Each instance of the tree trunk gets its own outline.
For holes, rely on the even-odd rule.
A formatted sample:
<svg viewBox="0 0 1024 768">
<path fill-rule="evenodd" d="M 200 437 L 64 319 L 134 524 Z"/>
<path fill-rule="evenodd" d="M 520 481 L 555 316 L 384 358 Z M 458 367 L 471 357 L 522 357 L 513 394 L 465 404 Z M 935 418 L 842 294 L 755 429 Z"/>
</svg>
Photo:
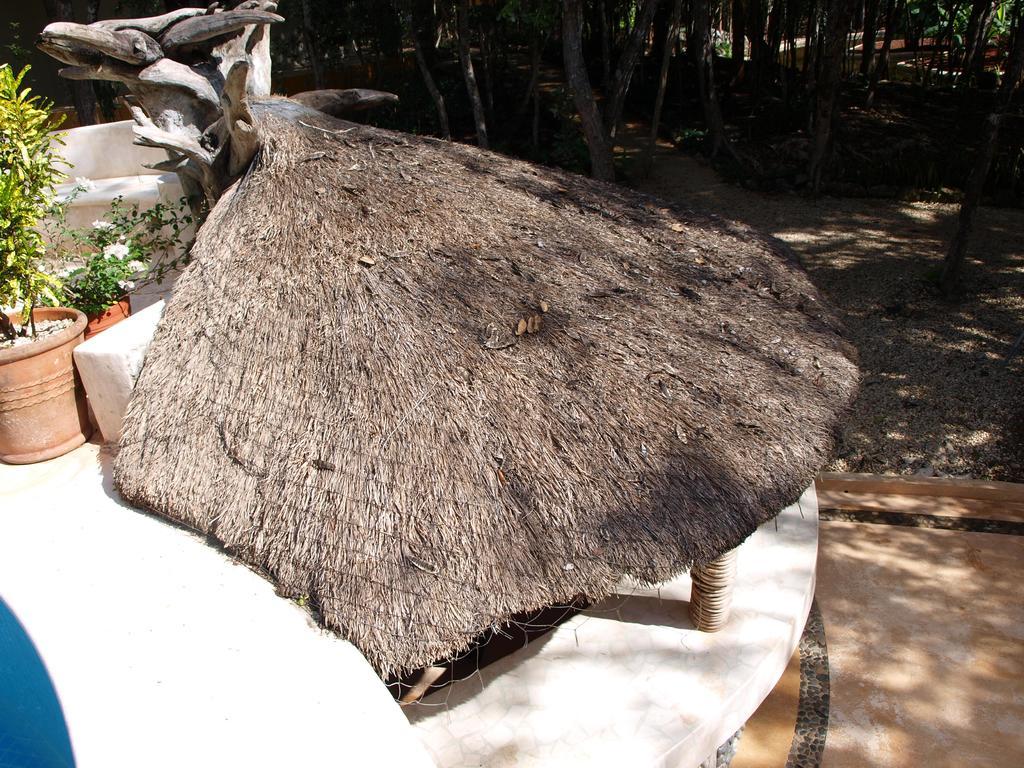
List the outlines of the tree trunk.
<svg viewBox="0 0 1024 768">
<path fill-rule="evenodd" d="M 768 18 L 766 43 L 763 52 L 764 57 L 762 70 L 762 74 L 766 71 L 771 75 L 778 70 L 779 62 L 779 53 L 781 45 L 783 26 L 783 12 L 784 4 L 779 0 L 774 0 Z"/>
<path fill-rule="evenodd" d="M 96 124 L 96 108 L 97 104 L 93 84 L 88 81 L 65 81 L 80 124 L 81 126 Z M 72 0 L 44 0 L 44 6 L 48 22 L 74 22 L 74 15 Z M 87 10 L 87 14 L 98 13 L 98 7 L 94 8 L 91 1 Z"/>
<path fill-rule="evenodd" d="M 543 35 L 539 29 L 532 29 L 530 40 L 530 79 L 522 100 L 516 110 L 511 134 L 518 134 L 520 128 L 532 103 L 536 104 L 540 74 L 541 58 L 541 51 L 548 38 L 547 35 Z"/>
<path fill-rule="evenodd" d="M 654 15 L 649 35 L 650 45 L 649 55 L 652 62 L 661 62 L 663 55 L 663 47 L 668 37 L 668 28 L 670 26 L 672 2 L 659 2 Z"/>
<path fill-rule="evenodd" d="M 581 0 L 563 0 L 562 32 L 564 65 L 567 80 L 571 89 L 589 150 L 591 162 L 591 173 L 594 178 L 611 181 L 615 179 L 611 144 L 605 132 L 587 73 L 582 50 L 582 28 L 583 20 Z"/>
<path fill-rule="evenodd" d="M 612 79 L 612 49 L 611 30 L 605 0 L 599 0 L 598 5 L 598 9 L 600 16 L 600 33 L 602 72 L 602 87 L 605 93 L 611 92 Z"/>
<path fill-rule="evenodd" d="M 674 0 L 671 14 L 671 18 L 666 31 L 662 54 L 657 94 L 652 119 L 651 131 L 642 163 L 642 171 L 645 175 L 649 173 L 656 144 L 667 85 L 668 76 L 675 40 L 677 39 L 682 7 L 682 0 Z"/>
<path fill-rule="evenodd" d="M 468 18 L 469 8 L 468 0 L 459 0 L 457 12 L 458 44 L 461 64 L 467 90 L 473 111 L 477 135 L 477 142 L 480 147 L 485 149 L 489 148 L 485 113 L 474 71 L 471 54 Z"/>
<path fill-rule="evenodd" d="M 759 90 L 759 86 L 764 59 L 764 41 L 766 25 L 765 16 L 765 0 L 747 0 L 745 6 L 748 14 L 747 23 L 750 41 L 750 65 L 748 69 L 748 82 L 752 82 L 755 93 Z"/>
<path fill-rule="evenodd" d="M 814 133 L 808 168 L 808 175 L 815 195 L 819 192 L 822 173 L 830 152 L 833 135 L 833 125 L 837 94 L 839 89 L 844 53 L 853 4 L 850 0 L 828 0 L 826 7 L 826 26 L 820 71 L 817 79 Z"/>
<path fill-rule="evenodd" d="M 531 155 L 536 158 L 539 148 L 540 120 L 540 93 L 539 88 L 535 88 L 533 98 L 533 115 L 531 129 Z"/>
<path fill-rule="evenodd" d="M 419 35 L 413 30 L 412 39 L 415 57 L 426 87 L 435 105 L 440 133 L 445 140 L 450 140 L 451 136 L 447 110 L 444 98 L 437 86 L 432 75 L 420 42 Z"/>
<path fill-rule="evenodd" d="M 953 64 L 953 54 L 955 43 L 955 22 L 963 3 L 959 0 L 952 0 L 949 18 L 944 38 L 946 43 L 945 53 L 946 59 L 946 80 L 950 82 L 953 78 L 952 76 Z"/>
<path fill-rule="evenodd" d="M 311 0 L 301 0 L 303 40 L 313 76 L 314 89 L 319 90 L 325 87 L 324 69 L 318 48 L 312 14 Z"/>
<path fill-rule="evenodd" d="M 744 6 L 744 0 L 733 0 L 731 7 L 732 16 L 731 21 L 731 58 L 735 78 L 740 75 L 745 59 L 746 13 Z"/>
<path fill-rule="evenodd" d="M 894 33 L 895 21 L 901 11 L 900 5 L 894 0 L 887 0 L 885 20 L 885 32 L 882 46 L 871 74 L 869 85 L 866 96 L 865 106 L 870 109 L 873 105 L 877 92 L 878 83 L 881 77 L 887 76 L 889 54 Z"/>
<path fill-rule="evenodd" d="M 865 77 L 869 76 L 874 57 L 878 23 L 879 0 L 867 0 L 865 8 L 864 25 L 862 39 L 862 55 L 860 65 L 860 74 Z"/>
<path fill-rule="evenodd" d="M 781 82 L 783 90 L 783 97 L 785 105 L 789 109 L 791 96 L 793 90 L 792 85 L 795 80 L 797 71 L 797 61 L 796 40 L 799 15 L 791 9 L 786 9 L 785 26 L 786 55 L 783 64 L 784 65 Z"/>
<path fill-rule="evenodd" d="M 707 130 L 707 141 L 713 159 L 724 148 L 732 151 L 725 134 L 724 123 L 717 97 L 714 80 L 713 59 L 714 48 L 710 31 L 710 12 L 708 0 L 692 0 L 693 26 L 693 38 L 695 42 L 694 58 L 697 70 L 699 91 Z"/>
<path fill-rule="evenodd" d="M 494 29 L 488 29 L 486 25 L 481 25 L 479 32 L 481 56 L 483 75 L 485 107 L 486 122 L 490 125 L 495 125 L 494 112 L 494 92 L 493 73 L 494 67 L 492 34 Z"/>
<path fill-rule="evenodd" d="M 933 72 L 937 72 L 941 70 L 942 43 L 949 37 L 951 46 L 955 19 L 959 11 L 960 5 L 959 0 L 951 0 L 947 10 L 949 20 L 944 29 L 936 34 L 932 48 L 932 54 L 929 61 L 925 77 L 925 83 L 926 87 L 931 84 Z"/>
<path fill-rule="evenodd" d="M 965 72 L 967 76 L 976 80 L 984 72 L 984 60 L 987 40 L 992 20 L 993 5 L 989 4 L 984 8 L 984 12 L 978 26 L 978 30 L 971 56 Z"/>
<path fill-rule="evenodd" d="M 975 59 L 975 51 L 978 42 L 979 34 L 984 25 L 983 19 L 990 11 L 993 0 L 974 0 L 968 22 L 963 39 L 964 47 L 964 54 L 961 60 L 961 70 L 960 79 L 965 80 L 970 74 L 971 66 Z"/>
<path fill-rule="evenodd" d="M 970 237 L 973 231 L 987 176 L 997 149 L 999 131 L 1004 113 L 1012 101 L 1013 95 L 1024 70 L 1024 2 L 1018 0 L 1014 25 L 1013 46 L 1008 59 L 1004 76 L 994 109 L 987 119 L 973 168 L 966 184 L 958 220 L 958 227 L 945 258 L 941 278 L 942 291 L 950 298 L 957 290 Z"/>
<path fill-rule="evenodd" d="M 438 19 L 434 5 L 434 0 L 411 0 L 411 18 L 412 34 L 420 46 L 420 51 L 429 68 L 434 66 L 436 57 L 436 50 Z"/>
<path fill-rule="evenodd" d="M 810 0 L 807 10 L 804 55 L 802 65 L 802 73 L 809 88 L 813 80 L 816 66 L 814 59 L 816 55 L 818 19 L 818 0 Z"/>
<path fill-rule="evenodd" d="M 617 66 L 605 110 L 605 130 L 611 138 L 615 137 L 634 70 L 650 29 L 659 0 L 643 0 L 643 4 L 637 14 L 635 24 L 630 34 Z"/>
</svg>

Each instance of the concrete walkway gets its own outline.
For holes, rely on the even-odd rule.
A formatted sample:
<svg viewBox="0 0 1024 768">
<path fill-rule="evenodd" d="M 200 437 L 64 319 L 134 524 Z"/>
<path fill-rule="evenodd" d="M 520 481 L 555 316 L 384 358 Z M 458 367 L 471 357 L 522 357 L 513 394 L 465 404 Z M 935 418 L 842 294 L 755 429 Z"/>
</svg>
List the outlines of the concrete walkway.
<svg viewBox="0 0 1024 768">
<path fill-rule="evenodd" d="M 1024 575 L 1024 516 L 1015 518 L 1012 503 L 991 519 L 963 515 L 962 503 L 951 505 L 933 498 L 931 515 L 921 511 L 928 499 L 915 496 L 914 512 L 822 512 L 816 593 L 827 635 L 828 697 L 822 704 L 829 716 L 824 750 L 815 761 L 793 762 L 790 750 L 793 733 L 807 727 L 796 714 L 801 695 L 798 657 L 746 727 L 732 768 L 817 768 L 906 767 L 1015 766 L 1024 764 L 1024 603 L 1019 596 Z"/>
</svg>

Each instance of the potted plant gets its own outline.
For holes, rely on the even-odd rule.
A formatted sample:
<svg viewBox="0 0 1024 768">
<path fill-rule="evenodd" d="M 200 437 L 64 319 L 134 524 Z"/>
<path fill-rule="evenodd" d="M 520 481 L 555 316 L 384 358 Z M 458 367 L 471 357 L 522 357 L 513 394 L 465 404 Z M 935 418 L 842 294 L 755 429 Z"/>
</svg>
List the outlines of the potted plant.
<svg viewBox="0 0 1024 768">
<path fill-rule="evenodd" d="M 181 251 L 182 233 L 192 221 L 182 202 L 176 207 L 162 203 L 141 211 L 137 205 L 128 206 L 119 196 L 112 203 L 109 211 L 86 230 L 65 230 L 63 239 L 74 244 L 71 253 L 65 257 L 74 264 L 61 272 L 66 305 L 84 312 L 89 320 L 85 333 L 86 340 L 130 315 L 130 293 L 144 281 L 159 281 L 165 272 L 180 265 L 185 257 L 162 263 L 151 270 L 148 265 L 156 254 Z"/>
<path fill-rule="evenodd" d="M 40 221 L 52 206 L 54 185 L 61 178 L 51 130 L 50 105 L 22 86 L 28 67 L 15 74 L 9 65 L 0 65 L 0 460 L 10 463 L 29 463 L 59 456 L 84 443 L 91 431 L 84 394 L 73 367 L 72 350 L 82 340 L 86 323 L 85 315 L 75 309 L 50 306 L 60 303 L 61 282 L 41 268 L 45 247 L 39 231 Z"/>
</svg>

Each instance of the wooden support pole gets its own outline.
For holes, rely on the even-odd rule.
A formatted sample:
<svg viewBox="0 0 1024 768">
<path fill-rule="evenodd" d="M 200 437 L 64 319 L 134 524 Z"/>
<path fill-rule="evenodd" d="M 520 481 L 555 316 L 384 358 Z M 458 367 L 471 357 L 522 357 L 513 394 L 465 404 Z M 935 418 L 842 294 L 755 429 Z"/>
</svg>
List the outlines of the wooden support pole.
<svg viewBox="0 0 1024 768">
<path fill-rule="evenodd" d="M 691 619 L 701 632 L 716 632 L 723 628 L 727 622 L 730 614 L 732 596 L 737 570 L 737 550 L 733 549 L 708 563 L 691 568 L 692 589 L 689 610 Z"/>
</svg>

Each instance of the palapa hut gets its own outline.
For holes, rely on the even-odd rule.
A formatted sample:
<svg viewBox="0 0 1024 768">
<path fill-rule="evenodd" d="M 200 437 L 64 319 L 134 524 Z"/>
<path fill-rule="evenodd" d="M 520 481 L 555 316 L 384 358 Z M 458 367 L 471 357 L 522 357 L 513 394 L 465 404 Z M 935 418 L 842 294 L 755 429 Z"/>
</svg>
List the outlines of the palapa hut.
<svg viewBox="0 0 1024 768">
<path fill-rule="evenodd" d="M 250 100 L 255 159 L 209 214 L 151 347 L 127 415 L 114 473 L 124 499 L 208 534 L 240 560 L 265 572 L 286 596 L 306 596 L 326 625 L 357 645 L 383 676 L 406 671 L 455 655 L 484 630 L 526 610 L 610 593 L 623 576 L 656 583 L 728 551 L 799 496 L 828 457 L 836 425 L 856 392 L 856 370 L 832 314 L 784 245 L 727 221 L 679 209 L 650 196 L 468 147 L 347 123 L 287 99 Z"/>
<path fill-rule="evenodd" d="M 624 574 L 655 583 L 731 549 L 800 494 L 826 459 L 838 417 L 854 394 L 854 367 L 821 298 L 781 245 L 716 219 L 682 212 L 631 191 L 461 146 L 346 123 L 312 112 L 294 120 L 256 109 L 261 148 L 250 172 L 218 203 L 200 232 L 193 258 L 160 325 L 127 415 L 115 473 L 125 499 L 212 535 L 238 558 L 267 572 L 285 595 L 308 595 L 327 625 L 355 643 L 382 673 L 412 669 L 459 651 L 483 630 L 525 609 L 609 593 Z"/>
</svg>

